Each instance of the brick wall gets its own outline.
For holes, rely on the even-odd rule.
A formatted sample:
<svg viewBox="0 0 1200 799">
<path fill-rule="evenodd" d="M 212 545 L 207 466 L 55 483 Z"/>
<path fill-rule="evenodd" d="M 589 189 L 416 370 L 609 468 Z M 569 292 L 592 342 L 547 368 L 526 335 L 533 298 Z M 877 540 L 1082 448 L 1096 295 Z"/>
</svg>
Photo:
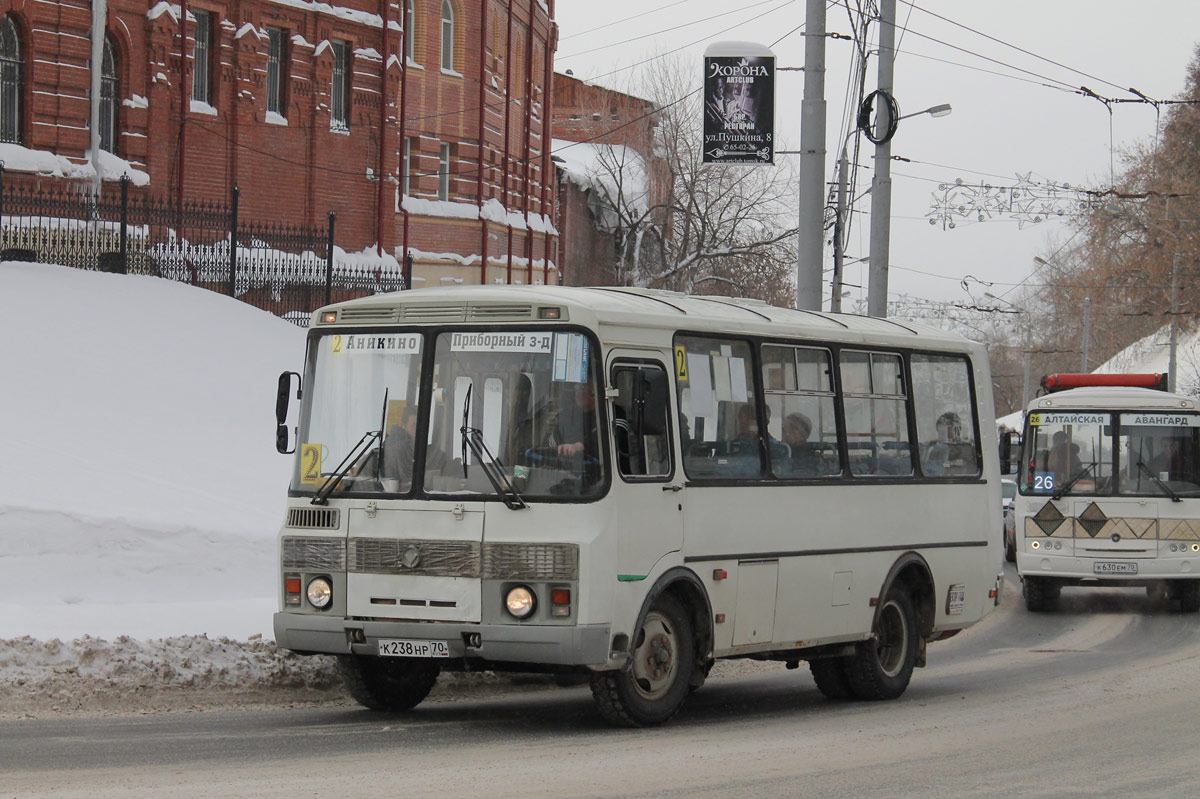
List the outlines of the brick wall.
<svg viewBox="0 0 1200 799">
<path fill-rule="evenodd" d="M 132 0 L 109 0 L 107 30 L 116 49 L 120 99 L 118 155 L 150 175 L 150 192 L 196 200 L 227 201 L 233 185 L 239 186 L 242 216 L 323 226 L 329 211 L 337 212 L 337 244 L 350 252 L 380 243 L 386 253 L 402 253 L 405 246 L 428 253 L 454 253 L 458 259 L 417 258 L 414 274 L 455 271 L 467 282 L 478 282 L 485 239 L 489 258 L 555 259 L 557 238 L 526 230 L 508 231 L 499 223 L 397 211 L 403 139 L 412 138 L 411 197 L 438 200 L 440 144 L 451 145 L 449 202 L 475 205 L 495 197 L 511 210 L 553 217 L 555 188 L 546 139 L 549 83 L 557 34 L 551 0 L 452 0 L 455 37 L 452 69 L 441 68 L 441 0 L 416 0 L 414 61 L 403 60 L 402 1 L 337 0 L 328 4 L 263 0 L 191 0 L 187 9 L 210 11 L 213 23 L 210 63 L 213 113 L 191 103 L 196 23 L 189 13 L 181 68 L 179 6 Z M 24 146 L 84 162 L 89 144 L 90 4 L 81 0 L 3 0 L 0 13 L 11 14 L 21 33 L 25 75 Z M 287 31 L 282 120 L 266 113 L 267 27 Z M 334 69 L 334 39 L 349 43 L 351 80 L 346 127 L 331 125 L 331 86 Z"/>
</svg>

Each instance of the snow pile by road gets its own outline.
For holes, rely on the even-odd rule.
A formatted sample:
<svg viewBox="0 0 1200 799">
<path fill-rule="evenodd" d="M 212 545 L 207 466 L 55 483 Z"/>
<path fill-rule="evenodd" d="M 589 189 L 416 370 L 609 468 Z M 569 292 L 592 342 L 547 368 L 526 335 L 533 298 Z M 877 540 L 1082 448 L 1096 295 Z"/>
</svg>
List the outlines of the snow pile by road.
<svg viewBox="0 0 1200 799">
<path fill-rule="evenodd" d="M 10 340 L 0 351 L 0 442 L 0 581 L 7 601 L 0 617 L 0 705 L 10 711 L 99 704 L 171 688 L 204 686 L 252 691 L 264 688 L 323 689 L 331 679 L 329 663 L 278 653 L 270 633 L 276 591 L 275 536 L 284 512 L 291 461 L 273 451 L 275 376 L 301 366 L 305 332 L 269 314 L 213 292 L 152 277 L 89 272 L 44 264 L 0 263 L 0 295 L 13 300 L 5 307 Z"/>
</svg>

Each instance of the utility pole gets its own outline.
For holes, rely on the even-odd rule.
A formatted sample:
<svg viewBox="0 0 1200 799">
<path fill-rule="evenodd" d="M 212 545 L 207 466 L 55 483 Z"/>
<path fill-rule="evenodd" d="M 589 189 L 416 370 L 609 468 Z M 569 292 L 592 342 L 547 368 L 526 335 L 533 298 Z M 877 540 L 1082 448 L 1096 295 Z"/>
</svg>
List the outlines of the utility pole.
<svg viewBox="0 0 1200 799">
<path fill-rule="evenodd" d="M 1083 326 L 1082 357 L 1082 366 L 1081 370 L 1084 374 L 1088 372 L 1088 354 L 1090 338 L 1090 319 L 1091 301 L 1090 292 L 1085 295 Z"/>
<path fill-rule="evenodd" d="M 844 246 L 847 184 L 848 164 L 847 147 L 845 143 L 839 156 L 838 169 L 838 179 L 836 201 L 836 211 L 833 243 L 834 255 L 834 264 L 831 297 L 831 312 L 841 312 L 842 286 L 844 259 Z"/>
<path fill-rule="evenodd" d="M 1177 268 L 1178 253 L 1176 252 L 1172 257 L 1170 292 L 1170 329 L 1169 352 L 1168 381 L 1168 390 L 1173 393 L 1176 391 L 1177 352 L 1177 315 L 1176 311 L 1177 295 Z"/>
<path fill-rule="evenodd" d="M 877 129 L 876 136 L 884 139 L 876 145 L 872 186 L 868 303 L 868 316 L 884 318 L 887 313 L 891 194 L 890 163 L 891 156 L 890 139 Z M 894 77 L 896 0 L 880 0 L 879 58 L 877 90 L 890 96 L 893 90 Z M 894 124 L 883 114 L 877 116 L 879 125 Z"/>
<path fill-rule="evenodd" d="M 821 310 L 824 202 L 826 105 L 824 95 L 826 19 L 826 0 L 806 0 L 804 90 L 801 111 L 801 153 L 799 185 L 798 251 L 796 308 L 804 310 Z"/>
<path fill-rule="evenodd" d="M 1029 394 L 1031 363 L 1032 345 L 1032 326 L 1028 318 L 1025 319 L 1026 327 L 1025 347 L 1024 360 L 1024 372 L 1022 398 L 1022 411 L 1024 412 L 1029 402 Z"/>
</svg>

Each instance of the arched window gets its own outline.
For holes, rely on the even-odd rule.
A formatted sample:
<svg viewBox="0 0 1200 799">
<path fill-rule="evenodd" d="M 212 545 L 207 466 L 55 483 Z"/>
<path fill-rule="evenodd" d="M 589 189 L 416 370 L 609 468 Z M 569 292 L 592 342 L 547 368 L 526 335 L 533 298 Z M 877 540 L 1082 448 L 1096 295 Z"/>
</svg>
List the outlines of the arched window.
<svg viewBox="0 0 1200 799">
<path fill-rule="evenodd" d="M 22 128 L 23 66 L 18 29 L 11 15 L 5 15 L 0 21 L 0 141 L 10 143 L 22 143 Z"/>
<path fill-rule="evenodd" d="M 99 120 L 100 148 L 116 155 L 119 142 L 119 125 L 120 87 L 117 69 L 116 50 L 110 37 L 106 36 L 103 47 Z"/>
<path fill-rule="evenodd" d="M 443 0 L 442 7 L 441 32 L 441 69 L 446 70 L 454 70 L 454 13 L 450 0 Z"/>
<path fill-rule="evenodd" d="M 406 0 L 405 7 L 405 12 L 403 25 L 404 45 L 405 56 L 407 60 L 415 62 L 415 42 L 416 30 L 415 21 L 414 0 Z"/>
</svg>

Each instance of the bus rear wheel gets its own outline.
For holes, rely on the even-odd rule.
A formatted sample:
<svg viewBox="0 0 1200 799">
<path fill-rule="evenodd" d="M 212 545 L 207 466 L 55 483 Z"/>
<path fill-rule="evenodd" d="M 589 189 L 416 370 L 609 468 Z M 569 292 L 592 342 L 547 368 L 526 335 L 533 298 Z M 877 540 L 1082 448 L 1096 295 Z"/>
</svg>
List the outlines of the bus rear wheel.
<svg viewBox="0 0 1200 799">
<path fill-rule="evenodd" d="M 1023 578 L 1022 592 L 1027 610 L 1031 612 L 1041 612 L 1051 610 L 1055 607 L 1061 592 L 1061 586 L 1049 579 L 1029 576 Z"/>
<path fill-rule="evenodd" d="M 898 586 L 891 589 L 876 614 L 872 638 L 857 644 L 855 654 L 847 658 L 846 678 L 853 695 L 860 699 L 871 700 L 895 699 L 903 693 L 909 684 L 915 664 L 918 641 L 917 619 L 911 597 L 902 587 Z"/>
<path fill-rule="evenodd" d="M 852 698 L 854 694 L 847 675 L 848 657 L 833 657 L 821 658 L 809 661 L 809 668 L 818 689 L 826 698 L 833 700 L 843 700 Z"/>
<path fill-rule="evenodd" d="M 373 710 L 394 712 L 410 710 L 426 698 L 432 689 L 440 672 L 440 665 L 425 660 L 349 655 L 339 655 L 337 659 L 339 672 L 347 690 L 354 699 L 362 705 Z"/>
<path fill-rule="evenodd" d="M 639 727 L 661 724 L 669 719 L 678 711 L 689 692 L 695 667 L 694 634 L 689 614 L 678 600 L 668 594 L 661 594 L 654 602 L 647 613 L 634 643 L 631 662 L 627 668 L 615 671 L 599 672 L 592 675 L 591 688 L 596 705 L 602 717 L 610 723 L 622 726 Z"/>
</svg>

